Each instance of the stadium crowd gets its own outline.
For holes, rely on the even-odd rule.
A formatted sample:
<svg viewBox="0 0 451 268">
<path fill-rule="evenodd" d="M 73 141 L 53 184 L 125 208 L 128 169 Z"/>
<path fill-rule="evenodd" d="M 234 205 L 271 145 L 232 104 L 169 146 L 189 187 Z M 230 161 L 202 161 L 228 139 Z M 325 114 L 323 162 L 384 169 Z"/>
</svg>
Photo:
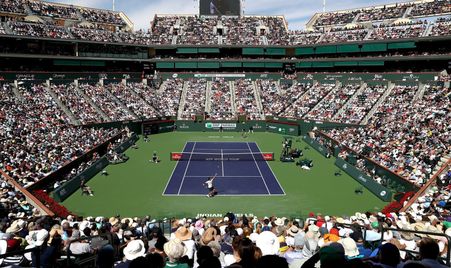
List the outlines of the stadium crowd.
<svg viewBox="0 0 451 268">
<path fill-rule="evenodd" d="M 57 85 L 51 84 L 50 90 L 54 92 L 62 103 L 64 105 L 70 110 L 77 120 L 79 120 L 82 124 L 86 124 L 90 123 L 99 122 L 99 115 L 94 108 L 76 89 L 76 85 L 72 83 L 70 84 L 63 84 Z"/>
<path fill-rule="evenodd" d="M 237 113 L 240 114 L 246 115 L 249 119 L 253 120 L 257 120 L 262 119 L 261 112 L 257 104 L 254 87 L 253 83 L 251 79 L 241 79 L 234 81 L 235 95 L 235 100 Z"/>
<path fill-rule="evenodd" d="M 369 29 L 359 26 L 348 29 L 341 27 L 335 27 L 325 32 L 321 30 L 309 32 L 299 31 L 288 31 L 282 18 L 276 17 L 244 17 L 240 18 L 234 17 L 221 20 L 222 26 L 217 26 L 218 20 L 211 18 L 199 18 L 192 16 L 185 17 L 181 16 L 166 16 L 164 17 L 156 17 L 153 24 L 153 28 L 148 31 L 139 30 L 135 32 L 125 31 L 111 31 L 100 25 L 93 24 L 89 25 L 79 24 L 71 27 L 55 26 L 51 22 L 39 23 L 34 23 L 18 21 L 8 21 L 7 24 L 11 29 L 14 35 L 62 39 L 74 39 L 98 42 L 109 42 L 142 45 L 163 44 L 181 44 L 185 45 L 192 44 L 214 45 L 219 44 L 230 45 L 307 45 L 323 43 L 331 43 L 350 42 L 366 40 L 383 40 L 388 38 L 397 39 L 422 37 L 425 33 L 428 26 L 427 21 L 414 21 L 403 24 L 387 24 L 373 25 Z M 447 18 L 440 18 L 432 24 L 433 32 L 429 33 L 430 36 L 444 36 L 449 35 Z M 222 35 L 214 31 L 214 27 L 220 27 Z M 175 26 L 175 22 L 182 23 Z"/>
<path fill-rule="evenodd" d="M 421 37 L 427 27 L 427 24 L 418 24 L 416 23 L 411 25 L 391 26 L 380 25 L 379 28 L 375 29 L 368 38 L 368 40 L 384 40 L 389 39 L 410 38 L 414 38 Z"/>
<path fill-rule="evenodd" d="M 122 84 L 112 84 L 107 85 L 106 89 L 108 90 L 115 96 L 132 112 L 141 119 L 152 118 L 156 117 L 156 113 L 153 107 L 152 107 L 145 101 L 135 93 L 134 88 L 140 87 L 144 90 L 150 90 L 147 86 L 141 83 L 127 83 L 126 85 Z"/>
<path fill-rule="evenodd" d="M 195 115 L 203 114 L 205 110 L 206 97 L 207 87 L 207 79 L 191 79 L 187 81 L 186 94 L 184 102 L 183 110 L 181 115 L 181 119 L 188 120 L 193 119 Z"/>
<path fill-rule="evenodd" d="M 449 104 L 449 89 L 438 86 L 434 86 L 426 90 L 423 97 L 417 101 L 413 99 L 419 87 L 403 86 L 396 86 L 382 104 L 381 104 L 365 129 L 348 129 L 327 131 L 331 136 L 359 153 L 364 154 L 396 173 L 418 185 L 424 184 L 433 172 L 441 157 L 449 155 L 451 151 L 450 144 L 450 130 L 446 122 L 450 121 Z"/>
<path fill-rule="evenodd" d="M 356 92 L 360 88 L 360 84 L 347 84 L 349 85 L 344 85 L 337 87 L 329 94 L 320 101 L 310 112 L 306 114 L 305 119 L 316 120 L 330 121 L 337 113 Z"/>
<path fill-rule="evenodd" d="M 176 219 L 170 222 L 172 227 L 169 234 L 163 232 L 162 223 L 148 216 L 143 218 L 111 217 L 77 217 L 70 215 L 64 219 L 34 215 L 28 217 L 21 213 L 12 213 L 0 227 L 0 248 L 4 252 L 13 252 L 20 249 L 40 247 L 39 256 L 42 267 L 53 267 L 58 263 L 67 265 L 66 252 L 71 251 L 72 261 L 94 258 L 98 267 L 168 267 L 249 268 L 283 267 L 298 268 L 323 267 L 448 267 L 441 263 L 447 258 L 448 241 L 445 235 L 451 235 L 451 224 L 448 210 L 435 203 L 431 203 L 428 207 L 406 213 L 356 213 L 350 216 L 333 216 L 310 213 L 306 219 L 287 219 L 283 217 L 254 217 L 238 216 L 230 212 L 222 218 L 209 218 L 205 217 Z M 38 252 L 34 252 L 5 258 L 3 262 L 10 265 L 36 265 Z M 415 233 L 420 231 L 425 231 L 431 234 Z M 451 175 L 447 174 L 445 179 L 449 180 Z"/>
<path fill-rule="evenodd" d="M 358 94 L 353 97 L 345 109 L 342 113 L 335 116 L 335 120 L 346 123 L 359 124 L 364 118 L 380 98 L 387 88 L 387 86 L 380 85 L 368 86 L 366 85 L 361 93 Z"/>
<path fill-rule="evenodd" d="M 18 90 L 22 96 L 19 98 L 14 95 L 11 87 L 3 86 L 2 99 L 1 134 L 0 162 L 2 169 L 22 186 L 28 186 L 41 179 L 92 148 L 118 133 L 116 129 L 93 129 L 67 126 L 63 123 L 68 123 L 68 119 L 51 98 L 43 89 L 41 85 L 23 86 Z"/>
<path fill-rule="evenodd" d="M 226 82 L 224 78 L 217 78 L 212 82 L 211 91 L 211 104 L 209 116 L 210 120 L 225 120 L 235 118 L 232 107 L 232 95 L 230 87 L 230 83 Z"/>
<path fill-rule="evenodd" d="M 325 97 L 335 88 L 335 84 L 316 84 L 312 86 L 310 85 L 307 86 L 308 89 L 298 98 L 294 100 L 294 102 L 283 111 L 279 114 L 280 116 L 300 118 L 307 114 L 313 108 Z"/>
</svg>

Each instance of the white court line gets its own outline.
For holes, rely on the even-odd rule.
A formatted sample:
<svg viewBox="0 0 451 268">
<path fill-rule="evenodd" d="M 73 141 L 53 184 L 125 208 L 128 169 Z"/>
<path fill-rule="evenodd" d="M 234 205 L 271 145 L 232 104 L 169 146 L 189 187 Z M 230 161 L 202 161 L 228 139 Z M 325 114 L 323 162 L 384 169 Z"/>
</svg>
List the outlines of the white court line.
<svg viewBox="0 0 451 268">
<path fill-rule="evenodd" d="M 225 173 L 224 172 L 224 162 L 223 158 L 224 160 L 223 153 L 223 149 L 221 149 L 221 160 L 222 172 L 222 176 L 223 178 Z"/>
<path fill-rule="evenodd" d="M 166 194 L 164 194 L 166 191 L 169 184 L 172 179 L 174 173 L 177 167 L 180 162 L 176 161 L 178 162 L 175 164 L 170 177 L 167 182 L 163 192 L 162 194 L 163 196 Z M 185 142 L 185 144 L 183 150 L 184 151 L 188 142 Z"/>
<path fill-rule="evenodd" d="M 217 176 L 217 178 L 223 178 L 221 177 L 228 178 L 236 178 L 234 177 L 239 178 L 261 178 L 261 176 Z M 206 178 L 212 176 L 210 175 L 206 175 L 202 176 L 185 176 L 185 178 L 196 178 L 201 177 Z"/>
<path fill-rule="evenodd" d="M 269 195 L 271 195 L 271 192 L 270 192 L 265 180 L 264 179 L 260 169 L 257 163 L 250 147 L 248 142 L 246 142 L 247 145 L 252 156 L 254 160 L 254 164 L 255 164 L 260 174 L 262 180 L 264 184 Z"/>
<path fill-rule="evenodd" d="M 286 195 L 285 191 L 284 190 L 276 176 L 271 167 L 269 164 L 270 163 L 266 163 L 265 161 L 265 163 L 269 168 L 272 173 L 272 174 L 277 182 L 280 188 L 283 192 L 283 194 L 277 194 L 280 195 Z M 256 142 L 255 145 L 256 145 L 258 150 L 261 151 L 261 150 Z"/>
<path fill-rule="evenodd" d="M 215 196 L 215 198 L 220 197 L 236 197 L 253 196 L 258 197 L 262 196 L 266 197 L 269 195 L 267 194 L 219 194 Z M 180 196 L 182 197 L 187 196 L 191 197 L 194 196 L 205 197 L 205 194 L 166 194 L 163 196 Z M 269 194 L 272 196 L 285 196 L 285 194 Z"/>
<path fill-rule="evenodd" d="M 191 160 L 192 154 L 196 145 L 196 143 L 195 141 L 192 149 L 191 154 L 186 167 L 185 170 L 182 180 L 182 182 L 181 183 L 177 194 L 179 195 L 185 179 L 186 174 L 188 170 L 189 165 Z"/>
<path fill-rule="evenodd" d="M 212 150 L 216 151 L 220 150 L 227 151 L 232 151 L 245 150 L 243 151 L 247 152 L 247 149 L 246 148 L 242 149 L 244 148 L 236 149 L 225 149 L 219 148 L 209 149 L 197 148 L 196 151 L 212 151 Z"/>
</svg>

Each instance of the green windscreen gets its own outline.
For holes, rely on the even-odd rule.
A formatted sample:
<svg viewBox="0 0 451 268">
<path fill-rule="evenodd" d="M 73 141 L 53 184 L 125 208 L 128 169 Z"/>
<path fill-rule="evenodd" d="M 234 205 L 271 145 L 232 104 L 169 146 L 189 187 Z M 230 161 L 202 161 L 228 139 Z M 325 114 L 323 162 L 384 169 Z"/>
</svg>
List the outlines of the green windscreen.
<svg viewBox="0 0 451 268">
<path fill-rule="evenodd" d="M 177 54 L 197 54 L 198 51 L 197 48 L 177 48 Z"/>
<path fill-rule="evenodd" d="M 356 66 L 358 65 L 357 61 L 344 61 L 342 62 L 335 62 L 334 65 L 337 66 Z"/>
<path fill-rule="evenodd" d="M 415 42 L 399 42 L 395 43 L 389 43 L 388 45 L 388 49 L 403 49 L 416 48 L 416 46 Z"/>
<path fill-rule="evenodd" d="M 262 48 L 242 48 L 242 54 L 245 55 L 264 55 L 264 49 Z"/>
<path fill-rule="evenodd" d="M 198 48 L 198 52 L 201 53 L 220 53 L 220 52 L 219 48 Z"/>
<path fill-rule="evenodd" d="M 385 43 L 381 43 L 377 44 L 364 44 L 362 47 L 361 51 L 364 52 L 369 52 L 386 51 L 387 49 L 387 44 Z"/>
<path fill-rule="evenodd" d="M 240 62 L 234 62 L 226 61 L 228 62 L 223 62 L 221 63 L 221 67 L 228 68 L 240 68 L 242 67 L 242 63 Z"/>
<path fill-rule="evenodd" d="M 267 48 L 266 51 L 266 55 L 285 55 L 286 53 L 286 52 L 285 48 Z"/>
<path fill-rule="evenodd" d="M 360 50 L 359 45 L 355 44 L 351 44 L 347 45 L 338 45 L 337 48 L 337 52 L 341 53 L 346 52 L 360 52 Z"/>
<path fill-rule="evenodd" d="M 332 54 L 337 52 L 336 46 L 319 46 L 321 47 L 316 47 L 316 54 Z"/>
<path fill-rule="evenodd" d="M 281 62 L 265 62 L 264 64 L 266 68 L 281 68 L 283 67 L 283 63 Z"/>
<path fill-rule="evenodd" d="M 157 62 L 156 64 L 156 68 L 161 69 L 170 68 L 170 69 L 174 68 L 174 63 L 172 62 Z"/>
<path fill-rule="evenodd" d="M 264 67 L 265 67 L 265 63 L 263 62 L 243 62 L 243 67 L 248 68 Z"/>
<path fill-rule="evenodd" d="M 296 67 L 299 68 L 311 68 L 312 66 L 312 62 L 298 62 L 300 63 L 296 63 Z"/>
<path fill-rule="evenodd" d="M 359 64 L 359 66 L 384 66 L 384 61 L 360 61 Z"/>
<path fill-rule="evenodd" d="M 197 67 L 200 68 L 205 68 L 218 69 L 220 66 L 219 62 L 198 62 Z"/>
<path fill-rule="evenodd" d="M 175 68 L 180 68 L 193 69 L 197 68 L 197 62 L 176 62 L 175 64 Z"/>
<path fill-rule="evenodd" d="M 312 67 L 321 68 L 329 67 L 333 67 L 334 65 L 334 63 L 332 62 L 313 62 L 312 65 Z"/>
</svg>

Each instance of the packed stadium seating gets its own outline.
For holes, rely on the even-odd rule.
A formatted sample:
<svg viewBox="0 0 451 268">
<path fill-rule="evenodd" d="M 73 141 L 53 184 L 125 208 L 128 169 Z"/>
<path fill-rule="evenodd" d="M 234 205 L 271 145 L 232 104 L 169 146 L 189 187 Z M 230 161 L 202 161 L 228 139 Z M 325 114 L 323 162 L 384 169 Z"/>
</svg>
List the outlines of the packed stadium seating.
<svg viewBox="0 0 451 268">
<path fill-rule="evenodd" d="M 424 97 L 420 100 L 413 100 L 418 87 L 396 86 L 384 102 L 377 110 L 376 115 L 364 130 L 358 129 L 332 130 L 330 134 L 344 144 L 360 153 L 366 153 L 370 157 L 388 168 L 415 183 L 421 185 L 425 183 L 439 161 L 441 157 L 449 155 L 449 131 L 443 123 L 449 120 L 447 97 L 450 89 L 439 87 L 432 87 L 425 91 Z"/>
<path fill-rule="evenodd" d="M 318 261 L 325 267 L 408 267 L 439 267 L 438 258 L 449 266 L 451 234 L 450 198 L 451 114 L 449 76 L 439 72 L 433 81 L 372 79 L 342 80 L 298 80 L 297 73 L 280 74 L 280 78 L 267 78 L 267 70 L 256 79 L 239 78 L 241 70 L 233 70 L 232 78 L 178 78 L 177 74 L 164 79 L 156 75 L 154 80 L 143 74 L 141 79 L 88 79 L 68 78 L 58 81 L 29 78 L 6 81 L 1 73 L 0 89 L 0 254 L 16 252 L 0 260 L 0 266 L 14 265 L 50 267 L 68 267 L 70 262 L 84 262 L 86 267 L 173 267 L 305 267 L 314 267 Z M 357 212 L 353 215 L 322 215 L 311 211 L 305 219 L 277 217 L 226 214 L 218 217 L 197 217 L 159 221 L 150 217 L 132 218 L 137 215 L 81 217 L 70 215 L 45 216 L 45 208 L 35 206 L 34 197 L 51 192 L 91 167 L 104 155 L 110 158 L 118 156 L 113 148 L 129 137 L 131 131 L 112 127 L 123 123 L 164 117 L 196 121 L 199 115 L 207 120 L 235 120 L 244 116 L 250 120 L 265 120 L 266 116 L 308 121 L 361 125 L 351 127 L 314 130 L 309 133 L 322 145 L 334 140 L 341 146 L 338 158 L 357 157 L 355 167 L 379 184 L 387 185 L 386 178 L 367 166 L 366 161 L 371 160 L 421 189 L 410 199 L 405 199 L 394 212 Z M 451 26 L 451 6 L 449 0 L 428 0 L 314 14 L 306 30 L 289 31 L 284 16 L 233 16 L 155 15 L 149 30 L 134 31 L 125 14 L 112 11 L 32 0 L 1 0 L 0 5 L 0 38 L 42 40 L 58 43 L 79 43 L 87 46 L 80 48 L 80 54 L 92 52 L 90 45 L 98 45 L 97 50 L 123 56 L 125 51 L 140 48 L 151 51 L 148 46 L 161 45 L 245 47 L 250 46 L 306 46 L 353 42 L 360 43 L 395 39 L 448 40 Z M 418 51 L 400 52 L 393 50 L 379 56 L 449 55 L 449 51 L 427 47 Z M 76 160 L 82 160 L 69 170 L 57 176 L 48 187 L 29 193 L 30 187 Z M 121 69 L 115 65 L 89 66 L 78 61 L 77 71 Z M 29 66 L 14 66 L 9 58 L 0 70 L 18 70 L 25 76 Z M 55 59 L 52 68 L 71 66 L 74 62 Z M 92 149 L 106 144 L 107 150 L 86 155 Z M 27 248 L 40 248 L 32 253 L 17 253 Z M 34 46 L 30 44 L 26 51 L 33 59 Z M 413 73 L 404 69 L 396 72 L 414 77 Z M 350 69 L 340 70 L 332 75 L 346 74 Z M 48 72 L 42 64 L 38 73 Z M 435 69 L 430 66 L 418 66 L 424 69 Z M 107 47 L 107 43 L 113 43 L 115 48 Z M 76 255 L 66 259 L 65 254 Z"/>
<path fill-rule="evenodd" d="M 81 23 L 68 27 L 53 25 L 51 21 L 37 22 L 8 21 L 6 25 L 11 29 L 11 33 L 15 35 L 49 38 L 86 40 L 90 41 L 122 43 L 145 45 L 168 45 L 172 44 L 185 45 L 195 44 L 210 45 L 306 45 L 326 43 L 335 43 L 352 42 L 366 40 L 383 40 L 388 38 L 395 39 L 416 38 L 423 37 L 426 33 L 430 36 L 445 36 L 449 34 L 448 28 L 449 22 L 449 17 L 440 17 L 434 22 L 429 22 L 425 20 L 414 20 L 406 19 L 400 22 L 386 21 L 380 24 L 353 24 L 349 26 L 341 22 L 349 20 L 349 15 L 331 13 L 330 16 L 334 18 L 330 23 L 335 26 L 327 30 L 317 29 L 313 31 L 288 31 L 286 20 L 282 17 L 260 16 L 238 17 L 224 17 L 220 19 L 212 17 L 184 16 L 173 15 L 169 16 L 155 16 L 151 29 L 147 32 L 142 30 L 134 32 L 123 30 L 112 30 L 99 24 L 85 24 Z M 363 16 L 372 10 L 368 10 L 359 15 L 359 19 L 374 21 L 384 13 L 368 17 Z M 104 17 L 100 15 L 93 20 L 105 19 L 104 23 L 113 23 L 115 15 Z M 328 16 L 323 14 L 317 21 L 327 20 Z M 433 31 L 427 31 L 429 24 Z M 0 27 L 0 34 L 6 34 L 6 30 L 2 32 Z"/>
</svg>

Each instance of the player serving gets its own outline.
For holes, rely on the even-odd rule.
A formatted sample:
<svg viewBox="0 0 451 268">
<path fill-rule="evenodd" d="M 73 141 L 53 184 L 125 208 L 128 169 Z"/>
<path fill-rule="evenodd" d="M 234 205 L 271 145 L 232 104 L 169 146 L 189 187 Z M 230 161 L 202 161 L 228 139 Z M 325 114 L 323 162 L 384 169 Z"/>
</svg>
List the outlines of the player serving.
<svg viewBox="0 0 451 268">
<path fill-rule="evenodd" d="M 217 173 L 213 176 L 208 177 L 207 181 L 205 181 L 203 185 L 207 187 L 209 191 L 208 195 L 206 196 L 211 197 L 215 197 L 213 196 L 217 195 L 217 191 L 214 186 L 213 183 L 213 182 L 217 175 Z"/>
</svg>

